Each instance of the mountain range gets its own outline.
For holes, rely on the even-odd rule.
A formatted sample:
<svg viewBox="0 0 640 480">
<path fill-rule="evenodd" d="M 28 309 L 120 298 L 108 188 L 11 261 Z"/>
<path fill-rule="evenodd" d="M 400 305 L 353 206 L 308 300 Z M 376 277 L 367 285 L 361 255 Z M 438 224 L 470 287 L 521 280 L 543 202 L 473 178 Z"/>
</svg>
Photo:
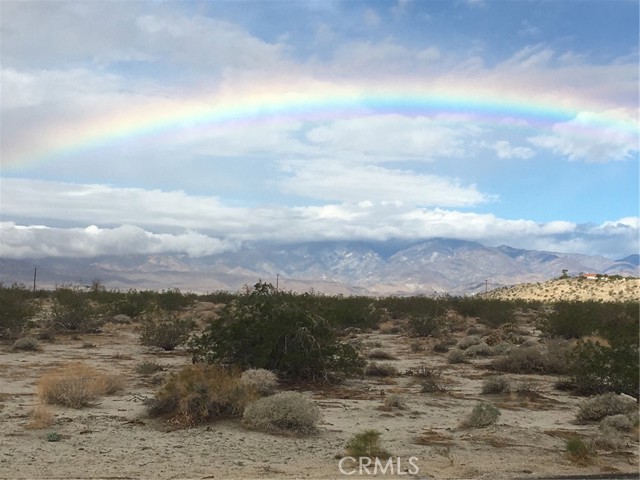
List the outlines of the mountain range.
<svg viewBox="0 0 640 480">
<path fill-rule="evenodd" d="M 331 294 L 398 295 L 446 293 L 469 294 L 525 282 L 537 282 L 560 276 L 565 269 L 571 276 L 584 272 L 640 276 L 639 255 L 634 254 L 619 260 L 613 260 L 598 256 L 519 249 L 507 246 L 491 247 L 475 242 L 441 238 L 435 238 L 410 244 L 387 242 L 315 242 L 287 244 L 246 243 L 236 251 L 195 258 L 184 254 L 113 256 L 86 258 L 0 259 L 0 280 L 5 284 L 16 282 L 32 286 L 35 268 L 38 288 L 52 288 L 57 285 L 70 284 L 85 286 L 98 279 L 107 288 L 163 289 L 178 288 L 184 291 L 209 292 L 220 290 L 234 291 L 261 280 L 270 282 L 282 289 L 297 291 L 315 291 Z"/>
</svg>

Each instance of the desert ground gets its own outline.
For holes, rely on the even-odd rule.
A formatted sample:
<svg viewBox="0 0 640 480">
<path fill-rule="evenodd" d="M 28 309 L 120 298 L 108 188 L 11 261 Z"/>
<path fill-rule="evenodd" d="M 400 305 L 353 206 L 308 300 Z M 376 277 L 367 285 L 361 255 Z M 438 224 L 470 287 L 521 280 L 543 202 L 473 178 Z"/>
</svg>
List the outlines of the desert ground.
<svg viewBox="0 0 640 480">
<path fill-rule="evenodd" d="M 323 417 L 318 434 L 310 436 L 274 435 L 245 429 L 237 418 L 181 429 L 160 419 L 150 419 L 145 412 L 144 399 L 152 397 L 163 377 L 192 362 L 187 350 L 164 351 L 140 345 L 139 325 L 132 323 L 106 323 L 100 333 L 63 335 L 41 342 L 39 351 L 15 351 L 10 343 L 0 344 L 0 478 L 130 479 L 207 479 L 308 478 L 331 479 L 367 476 L 366 472 L 346 475 L 338 469 L 339 459 L 345 455 L 345 445 L 355 433 L 368 429 L 381 431 L 383 447 L 400 460 L 403 471 L 378 476 L 398 478 L 447 479 L 528 479 L 548 476 L 638 472 L 638 427 L 625 437 L 623 446 L 614 450 L 599 449 L 588 462 L 577 463 L 566 456 L 565 441 L 568 437 L 593 438 L 598 434 L 598 423 L 580 424 L 575 417 L 583 398 L 554 389 L 555 375 L 504 374 L 515 385 L 527 385 L 518 393 L 481 394 L 482 382 L 495 373 L 489 367 L 490 357 L 473 357 L 461 364 L 448 364 L 446 354 L 433 351 L 434 338 L 412 338 L 403 333 L 401 320 L 370 331 L 352 331 L 344 340 L 360 345 L 365 353 L 382 349 L 395 359 L 376 361 L 394 366 L 397 372 L 385 377 L 365 376 L 332 386 L 306 385 L 280 385 L 281 390 L 297 389 L 319 404 Z M 78 409 L 48 405 L 43 407 L 36 393 L 38 379 L 49 370 L 69 362 L 82 362 L 125 379 L 125 388 L 115 395 L 102 397 L 94 406 Z M 496 424 L 481 428 L 461 427 L 462 421 L 478 401 L 491 401 L 502 412 Z M 441 391 L 423 392 L 415 374 L 422 366 L 441 368 Z M 516 320 L 525 340 L 533 345 L 543 341 L 533 319 L 525 316 Z M 202 323 L 215 314 L 216 305 L 200 301 L 192 310 Z M 462 325 L 451 334 L 456 341 L 468 336 L 470 328 L 483 328 L 473 319 L 461 319 Z M 145 361 L 158 362 L 165 370 L 150 376 L 137 373 L 136 366 Z M 54 416 L 47 422 L 38 422 L 38 408 L 47 408 Z M 394 394 L 403 400 L 403 408 L 389 406 L 384 400 Z M 415 457 L 419 472 L 408 471 L 410 457 Z M 59 441 L 47 441 L 51 431 L 60 434 Z"/>
</svg>

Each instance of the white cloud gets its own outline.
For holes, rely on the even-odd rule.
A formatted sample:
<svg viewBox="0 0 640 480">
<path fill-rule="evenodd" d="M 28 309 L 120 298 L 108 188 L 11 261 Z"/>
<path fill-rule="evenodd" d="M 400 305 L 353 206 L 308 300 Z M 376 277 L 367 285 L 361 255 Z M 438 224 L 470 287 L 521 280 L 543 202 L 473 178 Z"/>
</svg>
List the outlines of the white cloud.
<svg viewBox="0 0 640 480">
<path fill-rule="evenodd" d="M 3 222 L 0 234 L 0 250 L 5 257 L 22 258 L 40 256 L 83 256 L 112 254 L 177 252 L 197 256 L 234 249 L 240 242 L 262 240 L 285 242 L 329 240 L 362 240 L 417 239 L 444 237 L 474 240 L 490 245 L 508 244 L 515 247 L 621 256 L 637 251 L 640 220 L 636 216 L 596 225 L 580 225 L 564 221 L 540 223 L 525 219 L 517 220 L 503 219 L 494 215 L 435 208 L 425 208 L 398 201 L 363 200 L 356 202 L 328 203 L 316 206 L 245 208 L 222 205 L 218 199 L 175 192 L 150 191 L 102 186 L 62 184 L 3 179 Z M 392 171 L 387 183 L 399 183 L 399 188 L 414 188 L 408 176 Z M 460 193 L 471 197 L 475 192 L 470 189 Z M 326 177 L 337 181 L 337 176 Z M 362 174 L 369 175 L 365 167 Z M 444 188 L 456 188 L 445 184 Z M 384 185 L 376 183 L 383 190 Z"/>
<path fill-rule="evenodd" d="M 594 163 L 603 163 L 611 161 L 631 159 L 637 156 L 639 149 L 637 123 L 634 119 L 624 116 L 624 112 L 618 111 L 609 111 L 600 113 L 588 112 L 581 112 L 573 120 L 553 125 L 551 135 L 539 135 L 528 139 L 535 146 L 549 149 L 572 160 L 582 160 Z"/>
<path fill-rule="evenodd" d="M 317 146 L 322 147 L 326 154 L 332 152 L 357 156 L 365 156 L 370 160 L 378 158 L 384 161 L 396 159 L 418 158 L 424 161 L 429 161 L 437 157 L 458 157 L 464 154 L 463 139 L 476 134 L 475 130 L 468 128 L 461 122 L 455 126 L 445 126 L 435 120 L 424 117 L 413 118 L 395 114 L 389 114 L 335 121 L 326 125 L 314 128 L 307 133 L 307 138 Z"/>
<path fill-rule="evenodd" d="M 381 22 L 380 16 L 371 8 L 366 8 L 363 15 L 364 22 L 366 26 L 374 28 L 379 26 Z"/>
<path fill-rule="evenodd" d="M 512 147 L 509 142 L 503 140 L 495 143 L 492 147 L 495 150 L 498 157 L 503 159 L 514 158 L 528 159 L 534 156 L 535 152 L 531 149 L 527 147 Z"/>
<path fill-rule="evenodd" d="M 374 201 L 400 202 L 409 205 L 458 207 L 474 205 L 492 200 L 492 196 L 481 194 L 474 185 L 463 187 L 458 181 L 427 174 L 420 174 L 410 171 L 362 165 L 349 165 L 326 159 L 301 162 L 292 162 L 286 165 L 292 170 L 292 176 L 284 182 L 284 189 L 288 192 L 307 197 L 329 201 L 349 202 Z"/>
</svg>

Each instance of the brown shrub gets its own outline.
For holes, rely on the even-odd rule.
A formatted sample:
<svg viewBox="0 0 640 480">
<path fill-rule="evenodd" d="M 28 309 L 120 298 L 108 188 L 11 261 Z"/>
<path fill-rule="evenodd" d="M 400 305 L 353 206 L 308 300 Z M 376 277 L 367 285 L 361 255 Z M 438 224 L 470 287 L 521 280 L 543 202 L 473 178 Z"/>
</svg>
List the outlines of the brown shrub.
<svg viewBox="0 0 640 480">
<path fill-rule="evenodd" d="M 26 426 L 27 429 L 42 429 L 50 427 L 53 424 L 54 418 L 53 414 L 50 408 L 43 404 L 39 404 L 34 407 L 29 420 Z"/>
</svg>

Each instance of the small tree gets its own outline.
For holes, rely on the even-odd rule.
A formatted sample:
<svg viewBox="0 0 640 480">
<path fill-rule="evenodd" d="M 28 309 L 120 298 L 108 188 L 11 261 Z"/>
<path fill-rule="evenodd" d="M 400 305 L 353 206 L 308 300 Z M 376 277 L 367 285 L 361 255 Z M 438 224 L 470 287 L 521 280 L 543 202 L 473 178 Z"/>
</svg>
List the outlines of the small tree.
<svg viewBox="0 0 640 480">
<path fill-rule="evenodd" d="M 258 283 L 224 308 L 220 316 L 192 341 L 193 360 L 237 365 L 243 368 L 263 368 L 277 372 L 282 376 L 296 379 L 329 380 L 359 373 L 364 365 L 354 347 L 338 341 L 334 330 L 327 320 L 316 313 L 314 297 L 310 295 L 295 295 L 276 291 L 272 284 Z"/>
</svg>

